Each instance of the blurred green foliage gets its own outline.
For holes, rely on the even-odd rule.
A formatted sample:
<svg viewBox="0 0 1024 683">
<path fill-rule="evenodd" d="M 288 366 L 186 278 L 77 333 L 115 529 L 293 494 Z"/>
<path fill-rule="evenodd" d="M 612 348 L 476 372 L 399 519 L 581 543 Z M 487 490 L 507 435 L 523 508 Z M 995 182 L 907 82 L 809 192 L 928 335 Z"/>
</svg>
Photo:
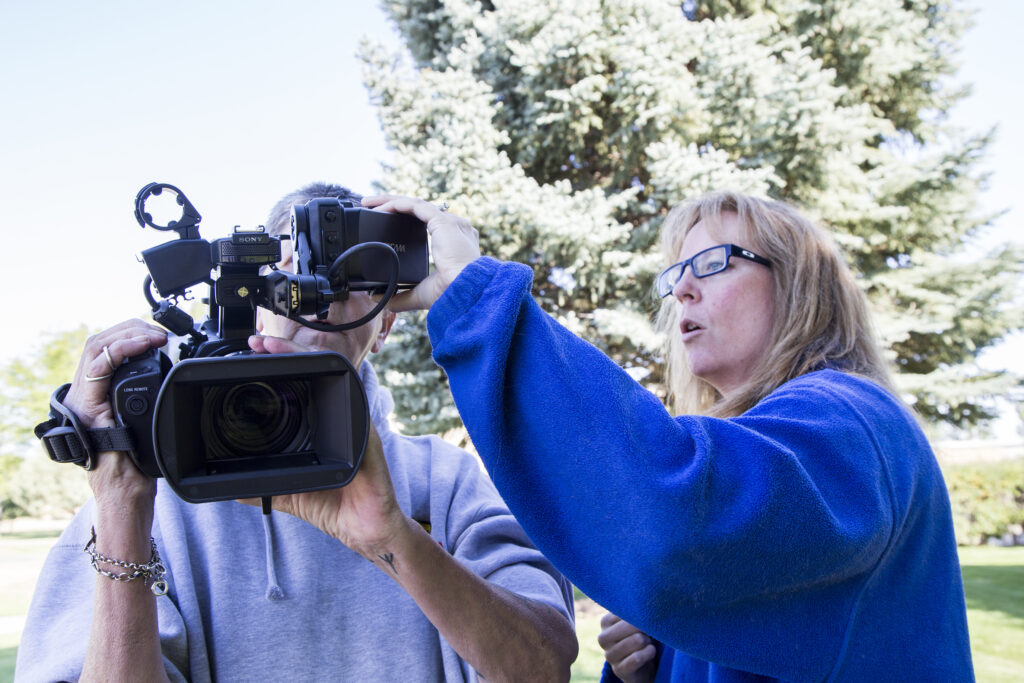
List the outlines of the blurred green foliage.
<svg viewBox="0 0 1024 683">
<path fill-rule="evenodd" d="M 33 432 L 34 426 L 48 417 L 50 396 L 56 388 L 72 379 L 83 347 L 90 332 L 83 324 L 77 328 L 44 336 L 35 352 L 12 360 L 0 367 L 0 518 L 5 519 L 21 516 L 44 517 L 65 516 L 79 507 L 90 495 L 84 471 L 79 468 L 53 463 L 47 458 Z"/>
<path fill-rule="evenodd" d="M 997 462 L 947 466 L 943 469 L 950 497 L 958 545 L 977 545 L 986 543 L 990 539 L 1004 539 L 1006 535 L 1021 536 L 1024 532 L 1024 458 Z"/>
</svg>

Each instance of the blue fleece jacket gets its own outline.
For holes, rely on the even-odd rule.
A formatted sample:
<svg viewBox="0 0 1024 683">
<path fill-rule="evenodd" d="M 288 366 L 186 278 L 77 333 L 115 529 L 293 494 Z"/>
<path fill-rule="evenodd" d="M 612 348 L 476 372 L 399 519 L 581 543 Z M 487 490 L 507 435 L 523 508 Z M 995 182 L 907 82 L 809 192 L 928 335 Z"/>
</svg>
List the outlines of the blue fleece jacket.
<svg viewBox="0 0 1024 683">
<path fill-rule="evenodd" d="M 754 681 L 960 681 L 973 679 L 964 600 L 947 492 L 932 451 L 911 414 L 891 395 L 870 381 L 827 369 L 789 381 L 739 418 L 671 417 L 660 402 L 599 351 L 547 317 L 530 297 L 530 268 L 483 258 L 469 265 L 432 308 L 427 321 L 436 361 L 446 370 L 458 408 L 497 488 L 536 546 L 587 595 L 663 644 L 657 680 Z"/>
</svg>

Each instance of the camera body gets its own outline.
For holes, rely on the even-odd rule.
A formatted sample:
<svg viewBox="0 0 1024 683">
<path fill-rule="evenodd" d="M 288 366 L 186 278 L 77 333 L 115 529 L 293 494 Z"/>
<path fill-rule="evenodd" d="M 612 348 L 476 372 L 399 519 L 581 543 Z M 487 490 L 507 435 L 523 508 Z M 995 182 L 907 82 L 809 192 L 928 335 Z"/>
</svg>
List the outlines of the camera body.
<svg viewBox="0 0 1024 683">
<path fill-rule="evenodd" d="M 207 242 L 198 235 L 199 214 L 177 187 L 151 182 L 136 197 L 135 217 L 142 226 L 177 231 L 179 238 L 142 252 L 149 273 L 144 290 L 155 320 L 186 340 L 180 344 L 177 364 L 159 349 L 127 360 L 113 373 L 110 396 L 118 422 L 132 432 L 134 447 L 130 454 L 137 467 L 149 477 L 164 477 L 175 492 L 189 502 L 253 498 L 338 487 L 347 484 L 359 468 L 369 435 L 369 408 L 357 369 L 340 353 L 326 352 L 278 355 L 252 355 L 246 340 L 256 332 L 256 308 L 261 307 L 315 328 L 304 316 L 325 319 L 331 302 L 345 300 L 353 290 L 384 294 L 376 308 L 359 320 L 319 329 L 342 330 L 365 324 L 380 311 L 397 288 L 414 286 L 428 274 L 427 232 L 423 223 L 410 216 L 366 210 L 344 200 L 319 198 L 292 208 L 292 229 L 289 237 L 268 236 L 264 230 L 235 230 L 231 237 Z M 176 304 L 193 285 L 210 283 L 209 317 L 199 326 Z M 180 220 L 157 226 L 145 209 L 146 200 L 165 191 L 173 193 L 183 210 Z M 281 241 L 292 240 L 294 273 L 274 269 L 282 254 Z M 151 285 L 164 299 L 159 302 L 152 296 Z"/>
<path fill-rule="evenodd" d="M 428 254 L 427 234 L 424 224 L 413 216 L 380 212 L 356 207 L 351 201 L 328 198 L 316 198 L 303 205 L 293 205 L 291 216 L 291 241 L 294 246 L 307 239 L 309 243 L 309 257 L 305 263 L 297 263 L 296 272 L 315 272 L 319 265 L 334 263 L 346 250 L 363 243 L 381 243 L 391 248 L 398 256 L 397 288 L 413 287 L 427 276 Z M 384 290 L 390 276 L 391 264 L 387 253 L 382 250 L 361 253 L 345 263 L 345 279 L 351 288 Z"/>
<path fill-rule="evenodd" d="M 191 358 L 172 365 L 167 355 L 155 349 L 120 366 L 112 379 L 111 397 L 119 423 L 130 429 L 137 445 L 130 455 L 138 468 L 149 477 L 164 477 L 178 496 L 190 502 L 262 497 L 337 487 L 347 484 L 358 469 L 368 438 L 369 411 L 366 396 L 356 370 L 343 355 L 329 352 L 297 354 Z"/>
</svg>

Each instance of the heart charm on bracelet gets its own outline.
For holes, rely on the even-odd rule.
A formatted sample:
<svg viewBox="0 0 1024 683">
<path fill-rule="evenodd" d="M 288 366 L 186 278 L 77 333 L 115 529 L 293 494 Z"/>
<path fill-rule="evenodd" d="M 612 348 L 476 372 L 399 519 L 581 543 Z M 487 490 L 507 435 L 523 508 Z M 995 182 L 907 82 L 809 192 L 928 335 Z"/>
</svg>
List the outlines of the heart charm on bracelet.
<svg viewBox="0 0 1024 683">
<path fill-rule="evenodd" d="M 168 583 L 164 580 L 157 580 L 152 583 L 150 588 L 153 594 L 157 596 L 162 596 L 167 594 L 168 590 Z"/>
</svg>

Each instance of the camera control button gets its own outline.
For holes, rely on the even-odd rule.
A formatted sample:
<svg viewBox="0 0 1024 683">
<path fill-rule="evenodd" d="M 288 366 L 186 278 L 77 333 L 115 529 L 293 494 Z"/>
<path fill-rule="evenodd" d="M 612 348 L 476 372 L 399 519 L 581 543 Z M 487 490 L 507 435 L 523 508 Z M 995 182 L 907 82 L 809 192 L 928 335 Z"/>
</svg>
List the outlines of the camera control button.
<svg viewBox="0 0 1024 683">
<path fill-rule="evenodd" d="M 143 415 L 148 410 L 148 400 L 143 396 L 137 395 L 133 395 L 126 400 L 125 409 L 128 414 L 135 416 Z"/>
</svg>

